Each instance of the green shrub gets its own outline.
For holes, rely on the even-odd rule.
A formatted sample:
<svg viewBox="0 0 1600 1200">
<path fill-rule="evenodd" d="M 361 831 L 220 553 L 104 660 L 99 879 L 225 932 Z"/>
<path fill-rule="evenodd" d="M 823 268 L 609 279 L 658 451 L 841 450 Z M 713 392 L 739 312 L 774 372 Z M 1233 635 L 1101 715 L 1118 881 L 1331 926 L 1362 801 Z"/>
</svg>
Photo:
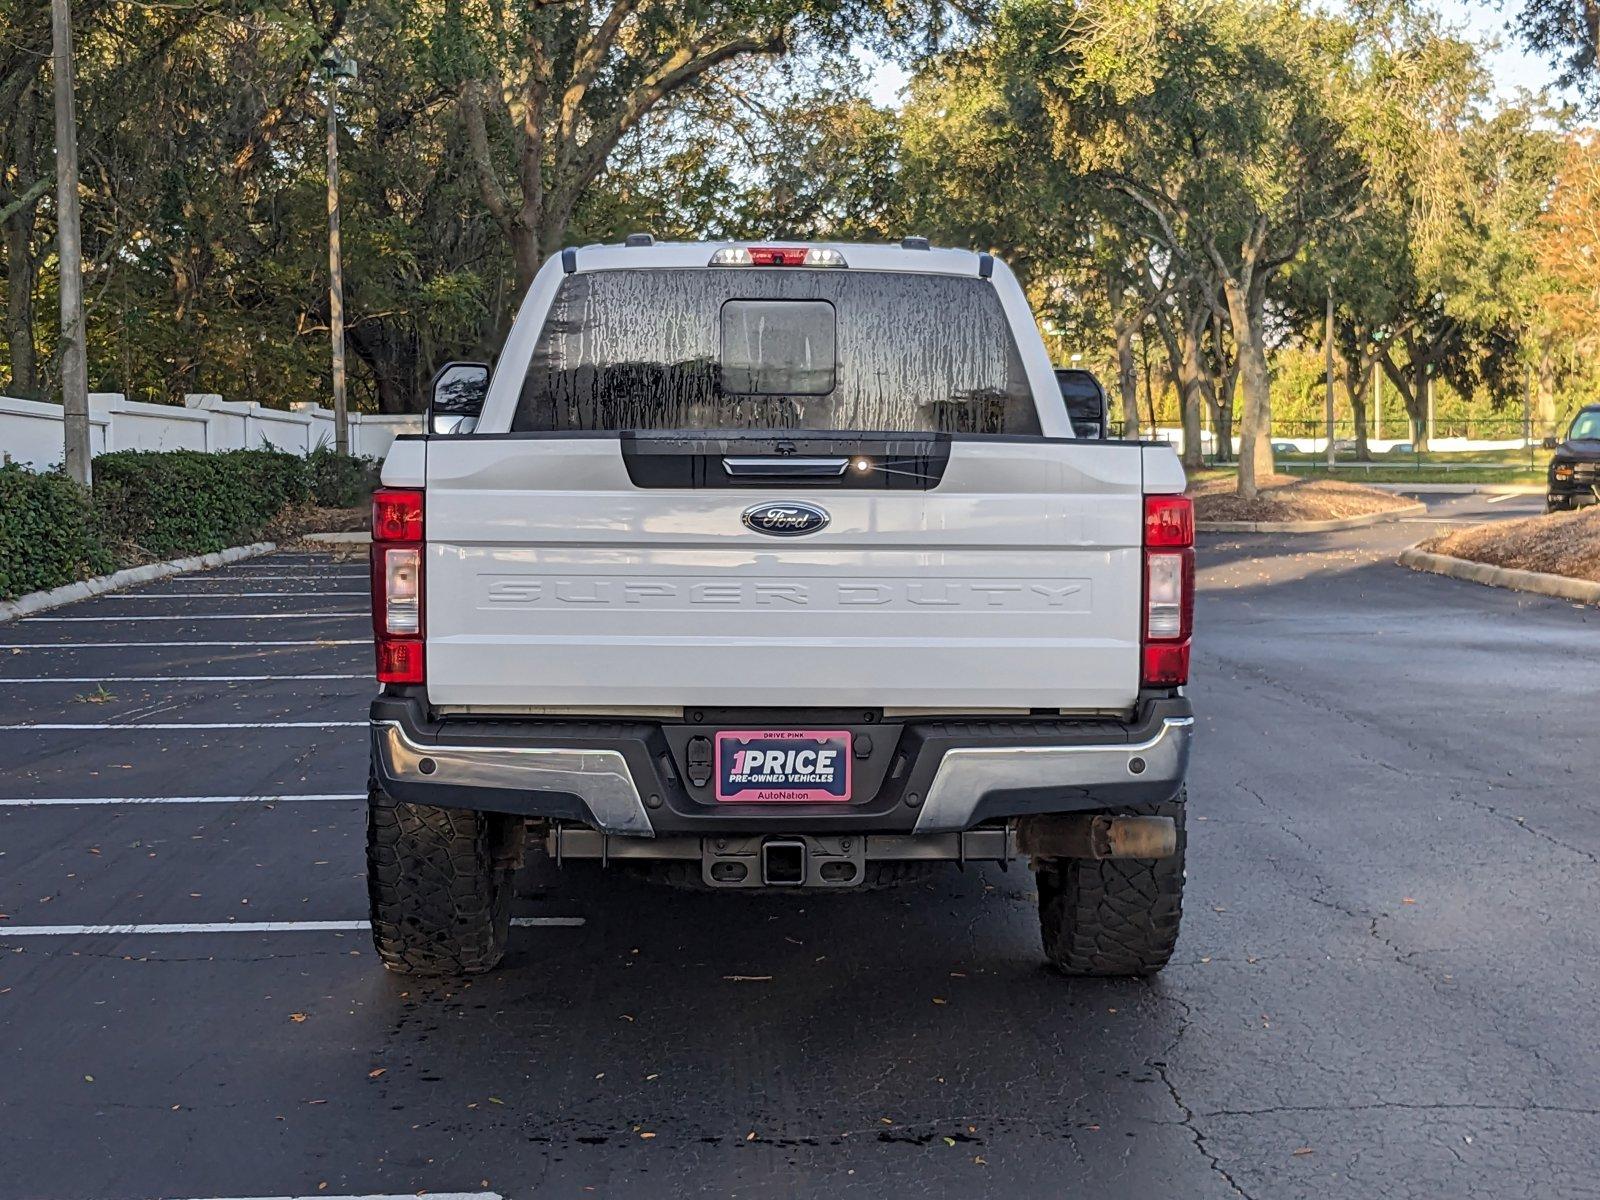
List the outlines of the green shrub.
<svg viewBox="0 0 1600 1200">
<path fill-rule="evenodd" d="M 0 598 L 10 598 L 149 560 L 191 556 L 261 540 L 270 522 L 285 510 L 313 503 L 327 508 L 363 505 L 377 484 L 378 462 L 318 449 L 309 458 L 267 449 L 207 453 L 195 451 L 117 451 L 95 458 L 93 499 L 59 471 L 38 473 L 16 464 L 0 467 Z"/>
<path fill-rule="evenodd" d="M 9 599 L 34 591 L 45 590 L 114 569 L 113 557 L 96 533 L 88 495 L 61 472 L 35 473 L 17 464 L 0 465 L 0 599 Z"/>
<path fill-rule="evenodd" d="M 314 503 L 320 506 L 346 508 L 366 504 L 373 490 L 378 486 L 381 463 L 378 459 L 338 454 L 326 446 L 320 446 L 305 460 L 309 486 Z"/>
<path fill-rule="evenodd" d="M 121 451 L 102 455 L 95 460 L 94 504 L 104 537 L 122 553 L 139 557 L 163 558 L 212 552 L 258 539 L 266 525 L 288 505 L 304 503 L 310 498 L 305 461 L 296 455 L 270 450 L 244 450 L 215 453 L 182 450 L 165 452 Z"/>
</svg>

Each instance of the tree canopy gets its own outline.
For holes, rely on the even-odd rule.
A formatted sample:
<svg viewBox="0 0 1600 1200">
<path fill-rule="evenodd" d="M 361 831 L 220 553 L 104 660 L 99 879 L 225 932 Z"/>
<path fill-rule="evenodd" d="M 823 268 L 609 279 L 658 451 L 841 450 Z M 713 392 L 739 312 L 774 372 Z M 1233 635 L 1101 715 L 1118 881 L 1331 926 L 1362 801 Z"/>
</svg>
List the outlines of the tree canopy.
<svg viewBox="0 0 1600 1200">
<path fill-rule="evenodd" d="M 324 396 L 328 379 L 325 160 L 329 57 L 354 60 L 358 77 L 338 85 L 347 317 L 356 403 L 389 412 L 418 408 L 428 374 L 445 358 L 491 356 L 539 262 L 559 246 L 649 229 L 661 237 L 898 237 L 909 231 L 1005 254 L 1026 283 L 1053 349 L 1104 371 L 1129 431 L 1177 416 L 1189 462 L 1198 463 L 1204 438 L 1223 457 L 1240 434 L 1242 489 L 1272 467 L 1273 413 L 1302 412 L 1295 355 L 1315 353 L 1331 291 L 1343 388 L 1358 431 L 1380 375 L 1421 437 L 1435 385 L 1484 412 L 1536 385 L 1544 422 L 1584 387 L 1600 282 L 1592 277 L 1599 170 L 1593 136 L 1529 101 L 1501 102 L 1489 90 L 1480 51 L 1411 0 L 1369 0 L 1336 8 L 1300 0 L 422 0 L 200 0 L 181 6 L 77 0 L 90 386 L 160 401 L 203 390 L 274 405 Z M 53 209 L 47 13 L 31 0 L 0 0 L 0 203 L 5 299 L 0 389 L 44 398 L 55 388 Z M 1573 72 L 1590 71 L 1577 6 L 1530 0 L 1523 27 L 1539 46 L 1569 48 Z M 905 94 L 887 105 L 870 74 L 891 59 L 911 72 Z"/>
</svg>

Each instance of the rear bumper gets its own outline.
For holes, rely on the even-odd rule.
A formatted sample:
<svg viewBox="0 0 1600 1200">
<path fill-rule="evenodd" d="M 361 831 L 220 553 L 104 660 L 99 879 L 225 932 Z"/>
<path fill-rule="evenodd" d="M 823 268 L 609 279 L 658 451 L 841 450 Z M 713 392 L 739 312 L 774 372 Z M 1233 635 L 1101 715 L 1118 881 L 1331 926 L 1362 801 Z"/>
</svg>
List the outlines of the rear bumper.
<svg viewBox="0 0 1600 1200">
<path fill-rule="evenodd" d="M 1081 811 L 1163 802 L 1177 793 L 1186 772 L 1193 725 L 1192 709 L 1182 696 L 1145 700 L 1132 721 L 992 718 L 868 721 L 850 726 L 856 735 L 858 792 L 851 804 L 718 804 L 686 778 L 684 748 L 691 738 L 740 721 L 707 713 L 710 720 L 694 723 L 448 717 L 432 720 L 421 697 L 385 695 L 373 702 L 371 727 L 373 772 L 387 793 L 398 800 L 565 820 L 624 838 L 715 833 L 956 833 L 1020 815 Z M 762 714 L 762 726 L 815 725 L 816 713 Z"/>
</svg>

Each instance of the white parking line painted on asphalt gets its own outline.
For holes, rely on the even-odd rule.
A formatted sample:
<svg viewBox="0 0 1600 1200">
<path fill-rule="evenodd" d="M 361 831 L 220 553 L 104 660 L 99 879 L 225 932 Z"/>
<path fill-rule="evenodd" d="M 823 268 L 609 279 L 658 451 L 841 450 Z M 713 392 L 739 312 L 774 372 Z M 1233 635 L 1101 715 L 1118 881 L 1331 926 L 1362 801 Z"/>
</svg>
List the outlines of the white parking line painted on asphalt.
<svg viewBox="0 0 1600 1200">
<path fill-rule="evenodd" d="M 360 590 L 318 591 L 304 591 L 295 589 L 278 591 L 180 592 L 120 593 L 116 598 L 122 600 L 153 600 L 219 598 L 249 598 L 335 596 L 349 597 L 370 595 L 368 591 Z"/>
<path fill-rule="evenodd" d="M 367 920 L 340 921 L 229 922 L 207 923 L 68 925 L 0 926 L 0 942 L 10 937 L 83 936 L 90 935 L 162 935 L 230 933 L 329 932 L 361 931 L 371 928 Z M 584 917 L 514 917 L 510 923 L 515 927 L 581 927 L 587 922 Z"/>
<path fill-rule="evenodd" d="M 1493 504 L 1503 503 L 1512 500 L 1526 498 L 1526 494 L 1520 493 L 1511 493 L 1507 494 L 1489 496 L 1484 503 Z"/>
<path fill-rule="evenodd" d="M 362 801 L 367 799 L 365 794 L 350 793 L 346 794 L 312 794 L 278 795 L 146 797 L 64 797 L 0 799 L 0 809 L 17 807 L 124 806 L 135 805 L 248 804 L 253 803 Z"/>
<path fill-rule="evenodd" d="M 339 1196 L 323 1192 L 312 1195 L 269 1197 L 205 1197 L 198 1200 L 417 1200 L 420 1195 L 429 1200 L 503 1200 L 501 1194 L 493 1192 L 462 1193 L 430 1192 L 389 1195 Z"/>
<path fill-rule="evenodd" d="M 372 638 L 355 639 L 267 640 L 252 639 L 243 642 L 239 639 L 220 641 L 119 642 L 0 644 L 0 650 L 50 650 L 57 651 L 94 648 L 113 648 L 228 647 L 243 649 L 267 646 L 318 646 L 371 645 Z"/>
<path fill-rule="evenodd" d="M 365 572 L 360 569 L 367 562 L 364 556 L 360 564 L 353 563 L 347 568 L 333 565 L 297 567 L 281 564 L 266 564 L 252 565 L 249 570 L 240 567 L 192 576 L 195 580 L 217 580 L 235 578 L 276 578 L 298 580 L 320 576 L 335 578 L 365 578 Z"/>
<path fill-rule="evenodd" d="M 309 721 L 210 723 L 36 723 L 0 724 L 0 731 L 79 731 L 102 730 L 148 730 L 157 731 L 190 730 L 270 729 L 281 728 L 343 728 L 366 727 L 369 721 L 331 721 Z"/>
<path fill-rule="evenodd" d="M 429 1200 L 503 1200 L 501 1194 L 493 1192 L 462 1193 L 430 1192 L 393 1195 L 340 1196 L 324 1193 L 302 1196 L 262 1197 L 207 1197 L 200 1200 L 418 1200 L 419 1195 Z"/>
<path fill-rule="evenodd" d="M 130 683 L 242 682 L 289 681 L 336 681 L 373 679 L 370 674 L 284 674 L 280 675 L 186 675 L 138 676 L 42 677 L 10 678 L 0 677 L 0 687 L 15 685 L 61 684 Z"/>
<path fill-rule="evenodd" d="M 166 621 L 239 620 L 301 620 L 315 618 L 367 618 L 371 614 L 366 611 L 332 611 L 326 612 L 185 614 L 164 614 L 81 616 L 36 616 L 21 618 L 22 623 L 48 622 L 53 623 L 97 623 Z"/>
</svg>

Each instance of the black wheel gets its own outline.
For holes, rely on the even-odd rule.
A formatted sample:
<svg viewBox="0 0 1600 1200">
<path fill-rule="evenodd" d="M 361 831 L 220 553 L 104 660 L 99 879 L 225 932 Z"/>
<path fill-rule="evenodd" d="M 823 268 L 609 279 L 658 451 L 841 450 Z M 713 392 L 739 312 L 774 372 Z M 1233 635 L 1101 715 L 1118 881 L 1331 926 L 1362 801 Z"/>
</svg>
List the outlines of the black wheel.
<svg viewBox="0 0 1600 1200">
<path fill-rule="evenodd" d="M 371 924 L 375 949 L 387 969 L 400 973 L 442 976 L 479 974 L 494 968 L 505 954 L 509 933 L 513 867 L 511 840 L 520 826 L 511 818 L 478 812 L 393 801 L 374 784 L 370 785 L 367 855 Z"/>
<path fill-rule="evenodd" d="M 1068 975 L 1112 977 L 1141 976 L 1157 973 L 1169 960 L 1178 938 L 1184 881 L 1185 823 L 1186 796 L 1183 791 L 1170 803 L 1125 811 L 1125 815 L 1173 816 L 1177 826 L 1177 852 L 1168 858 L 1107 860 L 1073 859 L 1040 860 L 1036 868 L 1041 932 L 1045 955 L 1052 966 Z"/>
<path fill-rule="evenodd" d="M 1572 502 L 1567 500 L 1559 500 L 1552 498 L 1547 498 L 1546 513 L 1552 513 L 1560 511 L 1570 511 L 1573 507 Z"/>
</svg>

